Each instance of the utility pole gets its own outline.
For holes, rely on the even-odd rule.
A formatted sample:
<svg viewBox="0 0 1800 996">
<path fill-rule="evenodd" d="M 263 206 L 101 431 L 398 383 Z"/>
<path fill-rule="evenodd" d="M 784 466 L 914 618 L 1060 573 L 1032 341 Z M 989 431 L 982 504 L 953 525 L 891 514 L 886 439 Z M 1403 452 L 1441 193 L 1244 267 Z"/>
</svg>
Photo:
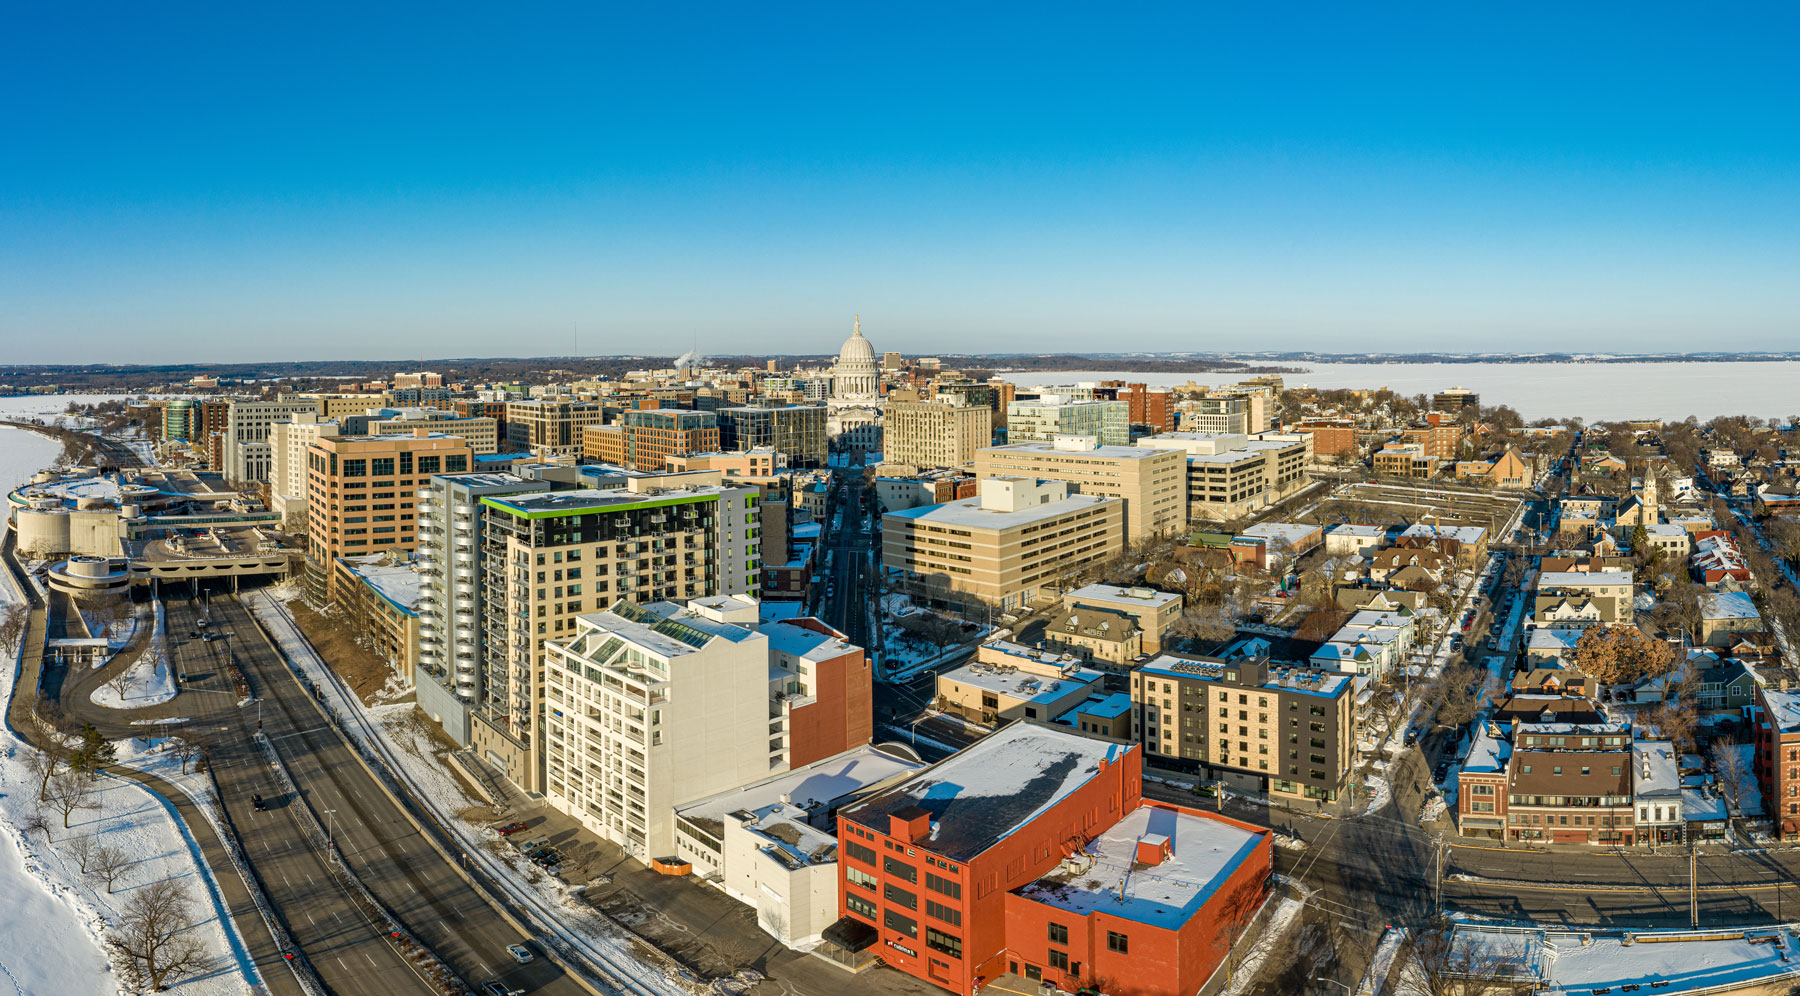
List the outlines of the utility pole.
<svg viewBox="0 0 1800 996">
<path fill-rule="evenodd" d="M 1447 842 L 1440 840 L 1437 845 L 1437 853 L 1436 872 L 1434 890 L 1434 901 L 1437 915 L 1442 916 L 1442 887 L 1444 858 L 1447 847 Z"/>
<path fill-rule="evenodd" d="M 1692 841 L 1690 839 L 1690 903 L 1691 925 L 1692 929 L 1699 930 L 1699 924 L 1697 898 L 1697 852 Z"/>
</svg>

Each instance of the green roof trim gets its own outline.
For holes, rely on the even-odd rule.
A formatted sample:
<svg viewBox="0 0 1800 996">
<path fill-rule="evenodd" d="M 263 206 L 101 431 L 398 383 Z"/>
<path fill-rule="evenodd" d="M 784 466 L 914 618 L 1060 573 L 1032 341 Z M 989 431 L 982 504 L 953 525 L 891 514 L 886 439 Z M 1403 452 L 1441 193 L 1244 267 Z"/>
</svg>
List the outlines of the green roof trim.
<svg viewBox="0 0 1800 996">
<path fill-rule="evenodd" d="M 620 512 L 641 509 L 714 501 L 718 500 L 720 494 L 708 494 L 666 498 L 649 497 L 641 501 L 566 507 L 536 510 L 521 508 L 496 497 L 482 497 L 481 504 L 517 518 L 540 519 Z M 547 492 L 541 494 L 554 495 L 558 492 Z"/>
</svg>

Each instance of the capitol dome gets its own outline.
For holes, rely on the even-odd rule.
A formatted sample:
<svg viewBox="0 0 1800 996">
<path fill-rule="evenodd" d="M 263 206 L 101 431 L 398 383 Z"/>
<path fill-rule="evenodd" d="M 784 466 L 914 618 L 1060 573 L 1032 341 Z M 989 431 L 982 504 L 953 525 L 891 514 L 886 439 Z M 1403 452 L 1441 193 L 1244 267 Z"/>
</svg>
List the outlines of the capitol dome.
<svg viewBox="0 0 1800 996">
<path fill-rule="evenodd" d="M 838 397 L 873 397 L 879 393 L 879 373 L 872 344 L 861 334 L 859 314 L 856 318 L 852 336 L 843 344 L 833 371 L 833 394 Z"/>
</svg>

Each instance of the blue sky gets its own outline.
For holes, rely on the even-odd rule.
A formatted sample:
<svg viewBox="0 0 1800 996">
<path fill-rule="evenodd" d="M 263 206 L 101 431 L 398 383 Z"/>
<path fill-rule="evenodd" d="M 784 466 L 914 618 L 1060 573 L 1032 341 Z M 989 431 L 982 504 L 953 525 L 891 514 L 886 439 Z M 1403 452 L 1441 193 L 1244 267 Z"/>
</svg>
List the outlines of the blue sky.
<svg viewBox="0 0 1800 996">
<path fill-rule="evenodd" d="M 1243 4 L 1227 5 L 588 5 L 520 14 L 499 5 L 171 5 L 13 4 L 0 33 L 0 353 L 11 362 L 252 360 L 569 354 L 634 352 L 833 351 L 858 311 L 877 346 L 914 352 L 1132 349 L 1800 349 L 1800 90 L 1790 48 L 1800 17 L 1786 4 L 1714 10 L 1690 5 Z"/>
</svg>

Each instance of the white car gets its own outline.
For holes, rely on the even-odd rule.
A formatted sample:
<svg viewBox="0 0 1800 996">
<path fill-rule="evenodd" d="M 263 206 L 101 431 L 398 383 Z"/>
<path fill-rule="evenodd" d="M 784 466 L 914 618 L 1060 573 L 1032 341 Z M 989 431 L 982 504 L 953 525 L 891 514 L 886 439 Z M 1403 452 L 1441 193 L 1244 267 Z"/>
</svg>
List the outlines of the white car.
<svg viewBox="0 0 1800 996">
<path fill-rule="evenodd" d="M 506 949 L 516 962 L 520 964 L 526 964 L 532 962 L 535 957 L 531 950 L 523 944 L 509 945 Z"/>
</svg>

